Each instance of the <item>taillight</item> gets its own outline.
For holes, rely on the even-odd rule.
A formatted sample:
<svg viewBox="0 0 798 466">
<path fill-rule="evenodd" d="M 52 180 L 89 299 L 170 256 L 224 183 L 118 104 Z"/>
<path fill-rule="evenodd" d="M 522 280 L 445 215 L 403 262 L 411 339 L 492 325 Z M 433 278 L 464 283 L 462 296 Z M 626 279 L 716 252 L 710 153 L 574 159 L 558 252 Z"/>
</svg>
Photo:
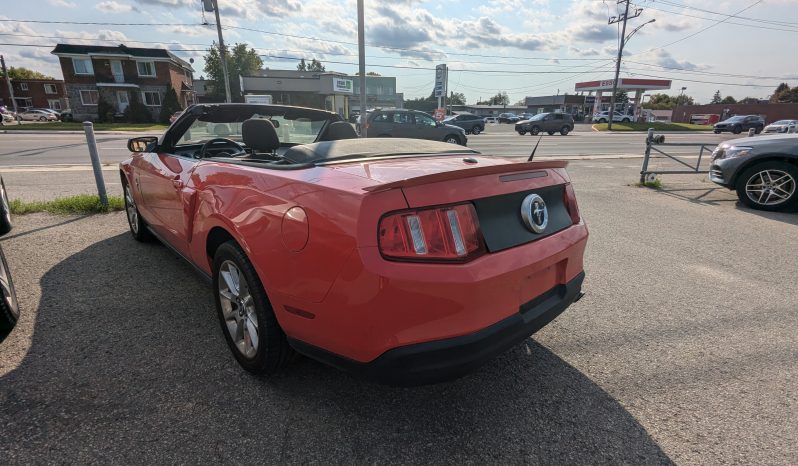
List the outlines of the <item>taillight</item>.
<svg viewBox="0 0 798 466">
<path fill-rule="evenodd" d="M 564 203 L 570 215 L 573 224 L 578 224 L 580 220 L 580 215 L 576 199 L 576 196 L 572 184 L 568 183 L 565 187 L 564 194 Z"/>
<path fill-rule="evenodd" d="M 472 259 L 486 252 L 482 238 L 476 213 L 472 203 L 424 209 L 407 210 L 388 215 L 381 220 L 378 233 L 380 250 L 384 257 L 401 260 L 426 261 L 450 261 L 463 262 Z"/>
</svg>

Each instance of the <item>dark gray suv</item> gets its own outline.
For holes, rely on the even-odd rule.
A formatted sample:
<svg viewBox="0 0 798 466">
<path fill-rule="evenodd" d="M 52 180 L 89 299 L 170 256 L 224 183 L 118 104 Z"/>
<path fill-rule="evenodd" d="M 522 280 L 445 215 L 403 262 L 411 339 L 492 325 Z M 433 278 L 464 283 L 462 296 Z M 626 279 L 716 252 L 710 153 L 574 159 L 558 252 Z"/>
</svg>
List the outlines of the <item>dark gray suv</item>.
<svg viewBox="0 0 798 466">
<path fill-rule="evenodd" d="M 367 114 L 367 137 L 390 137 L 424 139 L 448 142 L 455 144 L 466 145 L 467 139 L 464 129 L 456 126 L 436 122 L 431 116 L 421 111 L 400 109 L 383 109 Z"/>
<path fill-rule="evenodd" d="M 565 113 L 553 112 L 555 113 L 541 113 L 528 120 L 521 121 L 515 124 L 515 130 L 521 135 L 529 134 L 536 135 L 542 132 L 547 132 L 550 136 L 558 132 L 564 136 L 574 129 L 574 120 L 572 115 Z"/>
<path fill-rule="evenodd" d="M 793 210 L 798 207 L 798 196 L 796 183 L 798 182 L 798 135 L 794 134 L 742 138 L 730 140 L 720 144 L 712 154 L 712 163 L 710 167 L 710 177 L 711 181 L 736 191 L 739 199 L 744 204 L 757 209 L 772 211 L 785 210 Z"/>
<path fill-rule="evenodd" d="M 467 134 L 472 134 L 477 135 L 484 131 L 485 123 L 482 117 L 471 114 L 458 114 L 446 118 L 443 123 L 463 128 Z"/>
</svg>

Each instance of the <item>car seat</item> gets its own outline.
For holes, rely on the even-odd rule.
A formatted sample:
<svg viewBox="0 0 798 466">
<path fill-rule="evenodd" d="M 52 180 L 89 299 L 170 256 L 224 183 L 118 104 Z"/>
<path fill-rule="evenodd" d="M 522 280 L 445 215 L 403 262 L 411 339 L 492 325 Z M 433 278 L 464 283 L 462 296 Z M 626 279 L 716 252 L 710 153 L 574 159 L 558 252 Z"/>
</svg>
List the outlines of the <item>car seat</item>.
<svg viewBox="0 0 798 466">
<path fill-rule="evenodd" d="M 258 118 L 245 120 L 242 124 L 242 138 L 244 143 L 250 152 L 245 158 L 265 160 L 274 160 L 276 157 L 275 152 L 280 146 L 280 142 L 274 126 L 270 120 Z"/>
<path fill-rule="evenodd" d="M 356 139 L 358 136 L 352 125 L 344 121 L 337 121 L 329 124 L 319 139 L 319 141 L 329 141 L 349 139 Z"/>
</svg>

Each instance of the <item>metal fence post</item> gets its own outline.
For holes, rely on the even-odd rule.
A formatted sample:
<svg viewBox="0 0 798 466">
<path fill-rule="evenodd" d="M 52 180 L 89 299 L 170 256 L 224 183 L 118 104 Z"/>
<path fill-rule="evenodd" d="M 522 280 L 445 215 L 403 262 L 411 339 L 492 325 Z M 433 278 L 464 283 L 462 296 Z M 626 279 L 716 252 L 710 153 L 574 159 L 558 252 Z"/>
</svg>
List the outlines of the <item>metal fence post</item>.
<svg viewBox="0 0 798 466">
<path fill-rule="evenodd" d="M 748 136 L 751 137 L 755 136 L 756 132 L 755 128 L 749 128 L 748 132 Z"/>
<path fill-rule="evenodd" d="M 83 124 L 90 156 L 96 183 L 101 204 L 106 208 L 108 207 L 108 200 L 100 162 L 92 122 L 86 120 Z"/>
<path fill-rule="evenodd" d="M 648 170 L 649 158 L 650 158 L 652 139 L 653 141 L 654 129 L 649 127 L 647 134 L 646 141 L 646 147 L 644 159 L 643 164 L 640 175 L 640 182 L 641 184 L 645 183 L 645 177 Z"/>
</svg>

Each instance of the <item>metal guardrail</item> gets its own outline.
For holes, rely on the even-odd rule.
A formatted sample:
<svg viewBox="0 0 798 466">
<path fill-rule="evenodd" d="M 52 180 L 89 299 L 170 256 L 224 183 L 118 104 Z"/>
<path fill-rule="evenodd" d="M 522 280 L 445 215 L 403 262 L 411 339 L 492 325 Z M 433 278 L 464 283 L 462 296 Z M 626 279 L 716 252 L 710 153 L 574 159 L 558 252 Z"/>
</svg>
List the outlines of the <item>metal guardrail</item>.
<svg viewBox="0 0 798 466">
<path fill-rule="evenodd" d="M 708 170 L 699 170 L 705 151 L 712 153 L 717 143 L 664 143 L 664 135 L 654 135 L 654 129 L 649 127 L 646 139 L 646 149 L 642 167 L 640 174 L 640 183 L 656 179 L 656 174 L 695 174 L 708 173 Z M 688 168 L 690 170 L 663 170 L 653 171 L 649 170 L 649 163 L 651 158 L 652 152 L 659 154 L 672 160 Z M 694 166 L 678 158 L 678 156 L 669 154 L 659 148 L 664 146 L 675 147 L 695 147 L 699 148 L 698 160 Z"/>
</svg>

